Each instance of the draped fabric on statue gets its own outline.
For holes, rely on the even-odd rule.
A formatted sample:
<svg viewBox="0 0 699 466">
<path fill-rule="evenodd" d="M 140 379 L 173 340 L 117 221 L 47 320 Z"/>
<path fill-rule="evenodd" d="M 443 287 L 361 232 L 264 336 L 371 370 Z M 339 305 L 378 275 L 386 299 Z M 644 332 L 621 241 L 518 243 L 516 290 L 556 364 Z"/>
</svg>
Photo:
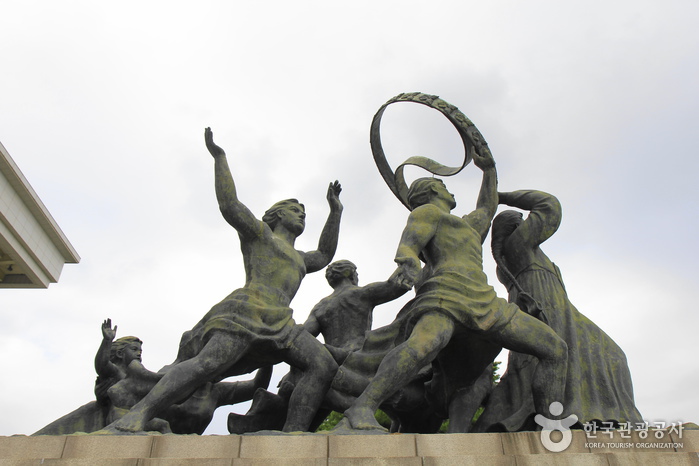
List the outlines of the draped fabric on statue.
<svg viewBox="0 0 699 466">
<path fill-rule="evenodd" d="M 281 362 L 281 351 L 287 349 L 296 336 L 302 331 L 302 327 L 296 324 L 292 317 L 292 309 L 278 304 L 282 299 L 278 297 L 279 291 L 272 287 L 256 284 L 248 284 L 245 288 L 237 289 L 222 301 L 214 306 L 191 330 L 184 333 L 181 338 L 177 361 L 180 362 L 194 357 L 205 347 L 211 336 L 217 333 L 224 333 L 234 340 L 246 341 L 247 352 L 227 373 L 227 375 L 239 375 L 248 373 L 266 364 L 275 364 Z"/>
<path fill-rule="evenodd" d="M 635 405 L 631 378 L 624 352 L 604 331 L 577 310 L 568 298 L 559 269 L 538 247 L 555 232 L 560 222 L 561 208 L 555 197 L 536 191 L 519 191 L 505 195 L 506 204 L 531 211 L 527 218 L 503 241 L 501 258 L 523 290 L 535 298 L 543 310 L 545 320 L 568 344 L 568 366 L 564 400 L 559 400 L 564 406 L 564 415 L 576 414 L 580 424 L 592 421 L 642 422 L 642 417 Z M 536 426 L 533 422 L 535 411 L 531 386 L 538 359 L 525 354 L 510 352 L 507 370 L 500 383 L 492 393 L 484 411 L 476 426 L 477 432 L 534 430 Z M 517 302 L 519 291 L 501 269 L 497 274 L 509 289 L 509 302 Z"/>
</svg>

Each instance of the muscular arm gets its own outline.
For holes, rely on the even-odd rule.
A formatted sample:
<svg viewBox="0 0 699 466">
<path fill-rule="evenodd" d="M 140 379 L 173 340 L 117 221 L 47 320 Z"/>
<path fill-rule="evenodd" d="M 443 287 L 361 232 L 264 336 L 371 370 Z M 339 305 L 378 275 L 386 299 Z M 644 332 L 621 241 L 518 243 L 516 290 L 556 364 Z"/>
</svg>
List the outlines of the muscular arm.
<svg viewBox="0 0 699 466">
<path fill-rule="evenodd" d="M 255 377 L 251 380 L 236 382 L 219 382 L 214 385 L 214 390 L 218 391 L 217 406 L 231 405 L 252 399 L 257 388 L 268 388 L 273 370 L 273 366 L 265 366 L 257 370 Z"/>
<path fill-rule="evenodd" d="M 537 246 L 545 241 L 555 233 L 560 225 L 562 215 L 562 211 L 560 203 L 556 197 L 550 194 L 544 192 L 531 190 L 520 190 L 512 192 L 499 193 L 499 203 L 525 210 L 531 211 L 523 223 L 518 227 L 513 234 L 521 237 L 525 241 L 533 246 Z"/>
<path fill-rule="evenodd" d="M 341 216 L 343 210 L 343 206 L 339 199 L 339 195 L 341 191 L 341 187 L 338 181 L 329 184 L 327 198 L 330 208 L 330 213 L 322 232 L 319 241 L 318 249 L 315 251 L 307 252 L 304 256 L 305 265 L 308 273 L 314 272 L 320 270 L 329 264 L 334 256 L 337 248 Z"/>
<path fill-rule="evenodd" d="M 253 237 L 260 234 L 264 224 L 253 215 L 246 206 L 239 201 L 235 185 L 227 161 L 225 153 L 222 149 L 213 142 L 213 134 L 210 128 L 206 128 L 205 133 L 205 141 L 208 149 L 215 161 L 215 187 L 216 195 L 221 213 L 228 223 L 236 229 L 242 237 Z"/>
<path fill-rule="evenodd" d="M 371 283 L 362 287 L 361 288 L 361 296 L 363 300 L 369 303 L 373 307 L 396 299 L 406 293 L 407 289 L 389 281 L 379 282 Z"/>
<path fill-rule="evenodd" d="M 106 319 L 102 325 L 102 330 L 103 338 L 95 358 L 95 363 L 94 363 L 96 372 L 99 377 L 107 378 L 117 376 L 120 370 L 110 361 L 110 355 L 112 342 L 116 334 L 117 325 L 112 329 L 110 319 Z"/>
<path fill-rule="evenodd" d="M 419 255 L 435 234 L 439 221 L 443 213 L 435 205 L 427 204 L 417 208 L 411 212 L 400 240 L 395 259 L 398 267 L 389 279 L 390 282 L 407 290 L 413 286 L 418 278 L 421 270 Z"/>
<path fill-rule="evenodd" d="M 473 156 L 474 164 L 483 170 L 483 177 L 476 208 L 477 209 L 464 217 L 469 223 L 481 236 L 481 241 L 485 240 L 493 218 L 497 210 L 498 203 L 497 180 L 497 174 L 494 160 L 487 146 L 481 146 Z"/>
<path fill-rule="evenodd" d="M 316 337 L 320 334 L 321 329 L 320 324 L 315 314 L 316 308 L 314 308 L 311 312 L 307 320 L 303 325 L 304 329 Z"/>
<path fill-rule="evenodd" d="M 127 367 L 127 372 L 128 376 L 136 379 L 141 381 L 155 384 L 163 378 L 163 374 L 156 373 L 149 370 L 144 367 L 141 362 L 137 360 L 133 360 Z"/>
</svg>

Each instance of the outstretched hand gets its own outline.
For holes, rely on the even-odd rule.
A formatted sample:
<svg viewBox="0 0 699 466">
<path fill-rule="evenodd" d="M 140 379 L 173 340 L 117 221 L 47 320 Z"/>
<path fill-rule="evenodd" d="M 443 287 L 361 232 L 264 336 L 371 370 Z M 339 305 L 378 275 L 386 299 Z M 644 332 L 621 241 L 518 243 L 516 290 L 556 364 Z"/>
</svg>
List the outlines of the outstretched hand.
<svg viewBox="0 0 699 466">
<path fill-rule="evenodd" d="M 404 259 L 397 259 L 399 266 L 389 278 L 388 281 L 404 289 L 408 290 L 414 286 L 420 274 L 421 270 L 420 266 L 415 264 L 413 261 Z"/>
<path fill-rule="evenodd" d="M 340 183 L 336 179 L 336 181 L 330 183 L 328 188 L 327 195 L 327 199 L 330 206 L 331 210 L 342 210 L 343 206 L 339 198 L 340 193 L 342 190 Z"/>
<path fill-rule="evenodd" d="M 474 145 L 471 150 L 472 152 L 472 158 L 475 165 L 482 170 L 490 169 L 495 167 L 495 162 L 491 152 L 486 145 L 482 145 L 477 148 Z"/>
<path fill-rule="evenodd" d="M 206 146 L 209 151 L 214 158 L 221 157 L 225 156 L 225 153 L 223 149 L 215 144 L 213 140 L 213 133 L 210 127 L 205 128 L 205 140 Z"/>
<path fill-rule="evenodd" d="M 117 328 L 116 324 L 113 329 L 111 326 L 111 319 L 107 318 L 104 322 L 103 320 L 102 329 L 103 338 L 110 341 L 113 341 L 116 335 Z"/>
</svg>

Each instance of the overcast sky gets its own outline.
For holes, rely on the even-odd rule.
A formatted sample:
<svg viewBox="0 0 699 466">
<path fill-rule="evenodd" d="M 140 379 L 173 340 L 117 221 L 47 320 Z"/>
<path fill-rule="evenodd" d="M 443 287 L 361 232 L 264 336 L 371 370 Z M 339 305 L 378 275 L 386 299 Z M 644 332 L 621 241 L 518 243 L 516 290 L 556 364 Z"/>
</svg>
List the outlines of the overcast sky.
<svg viewBox="0 0 699 466">
<path fill-rule="evenodd" d="M 563 224 L 543 249 L 561 269 L 572 302 L 625 349 L 631 370 L 638 409 L 648 421 L 699 422 L 696 294 L 698 217 L 699 93 L 699 4 L 695 1 L 494 1 L 355 1 L 342 7 L 337 1 L 250 1 L 163 2 L 7 1 L 0 8 L 0 139 L 83 259 L 79 265 L 66 265 L 58 283 L 45 290 L 1 290 L 0 295 L 0 435 L 29 434 L 94 398 L 94 354 L 101 340 L 100 323 L 109 316 L 118 326 L 118 336 L 135 335 L 144 340 L 143 364 L 154 371 L 174 360 L 181 334 L 192 327 L 214 304 L 245 282 L 237 233 L 221 218 L 213 190 L 213 160 L 203 144 L 203 128 L 211 125 L 217 143 L 226 150 L 241 200 L 259 217 L 273 202 L 294 196 L 307 206 L 307 230 L 295 244 L 302 250 L 314 249 L 329 210 L 325 198 L 328 181 L 340 179 L 345 209 L 336 259 L 349 259 L 358 264 L 361 284 L 386 279 L 394 269 L 393 256 L 408 213 L 385 185 L 374 164 L 369 145 L 369 124 L 380 105 L 401 92 L 419 91 L 437 95 L 460 108 L 484 134 L 497 162 L 501 190 L 538 189 L 557 195 L 564 208 Z M 414 154 L 457 165 L 464 152 L 456 132 L 439 112 L 414 104 L 395 104 L 386 111 L 382 128 L 386 153 L 393 166 Z M 474 208 L 481 171 L 472 165 L 445 182 L 460 203 L 454 212 L 463 215 Z M 303 322 L 312 306 L 331 291 L 321 272 L 307 276 L 292 304 L 297 322 Z M 401 305 L 402 300 L 375 309 L 375 327 L 390 322 Z M 497 282 L 487 240 L 483 266 L 501 297 L 506 295 Z M 226 433 L 224 407 L 208 433 Z M 275 381 L 286 372 L 278 366 Z"/>
</svg>

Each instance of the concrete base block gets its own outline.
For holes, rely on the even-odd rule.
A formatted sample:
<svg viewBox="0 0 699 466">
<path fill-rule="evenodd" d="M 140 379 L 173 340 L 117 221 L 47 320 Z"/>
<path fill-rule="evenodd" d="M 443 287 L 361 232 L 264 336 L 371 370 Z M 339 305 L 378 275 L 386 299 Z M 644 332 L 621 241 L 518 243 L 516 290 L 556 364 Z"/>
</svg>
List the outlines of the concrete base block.
<svg viewBox="0 0 699 466">
<path fill-rule="evenodd" d="M 295 434 L 293 435 L 273 435 L 269 436 L 255 435 L 243 435 L 241 439 L 240 454 L 240 458 L 328 458 L 328 436 L 324 435 L 312 435 Z"/>
<path fill-rule="evenodd" d="M 624 452 L 610 453 L 605 455 L 610 466 L 620 466 L 644 464 L 651 464 L 667 466 L 695 466 L 699 465 L 699 457 L 697 453 L 648 452 L 638 451 L 633 452 Z"/>
<path fill-rule="evenodd" d="M 370 457 L 366 458 L 328 458 L 328 466 L 374 466 L 378 465 L 385 466 L 422 466 L 422 460 L 418 457 L 382 457 L 378 458 L 374 457 Z"/>
<path fill-rule="evenodd" d="M 188 458 L 184 457 L 182 458 L 151 458 L 139 459 L 138 466 L 189 466 L 194 463 L 198 466 L 231 466 L 236 460 L 229 458 Z"/>
<path fill-rule="evenodd" d="M 556 454 L 551 452 L 544 447 L 541 438 L 541 432 L 518 432 L 514 433 L 499 434 L 503 445 L 503 450 L 505 455 L 520 455 L 543 454 Z M 572 431 L 572 440 L 570 445 L 565 451 L 566 454 L 579 453 L 590 453 L 590 448 L 586 446 L 587 442 L 585 432 L 579 430 L 577 431 Z M 560 441 L 561 437 L 560 431 L 551 433 L 551 440 L 555 442 Z"/>
<path fill-rule="evenodd" d="M 503 443 L 499 434 L 481 433 L 483 434 L 453 434 L 431 435 L 416 435 L 417 452 L 417 456 L 426 457 L 460 457 L 472 455 L 488 455 L 495 456 L 504 454 L 503 447 Z"/>
<path fill-rule="evenodd" d="M 277 457 L 273 458 L 246 458 L 234 459 L 232 463 L 233 466 L 267 466 L 271 465 L 278 466 L 327 466 L 328 462 L 327 458 L 286 458 Z"/>
<path fill-rule="evenodd" d="M 681 439 L 677 433 L 672 433 L 671 436 L 673 442 L 682 444 L 682 448 L 678 448 L 678 451 L 687 452 L 699 452 L 699 430 L 683 430 Z"/>
<path fill-rule="evenodd" d="M 492 466 L 514 466 L 518 465 L 514 456 L 506 456 L 502 455 L 480 455 L 458 456 L 445 456 L 423 457 L 423 466 L 481 466 L 485 465 Z"/>
<path fill-rule="evenodd" d="M 202 458 L 236 458 L 240 456 L 240 448 L 241 440 L 240 436 L 222 436 L 214 435 L 210 436 L 188 435 L 179 435 L 169 434 L 167 435 L 154 437 L 152 449 L 150 456 L 154 458 L 183 458 L 187 457 Z"/>
<path fill-rule="evenodd" d="M 96 459 L 147 458 L 151 457 L 151 451 L 155 436 L 143 435 L 123 435 L 117 436 L 95 435 L 70 435 L 66 437 L 65 447 L 61 458 L 71 458 L 80 459 L 85 458 Z M 42 436 L 36 438 L 42 438 Z"/>
<path fill-rule="evenodd" d="M 0 466 L 60 465 L 177 466 L 195 463 L 206 466 L 257 466 L 272 464 L 286 466 L 359 466 L 378 464 L 388 466 L 517 465 L 625 465 L 630 464 L 699 465 L 699 430 L 684 430 L 681 437 L 676 433 L 664 433 L 662 438 L 650 431 L 641 439 L 639 432 L 605 434 L 605 438 L 590 438 L 582 431 L 573 431 L 571 444 L 565 451 L 558 453 L 549 452 L 542 444 L 540 432 L 476 434 L 444 434 L 426 435 L 412 434 L 356 435 L 303 434 L 198 436 L 194 435 L 127 435 L 113 436 L 91 435 L 45 436 L 30 437 L 24 436 L 0 437 Z M 559 441 L 554 432 L 551 441 Z"/>
<path fill-rule="evenodd" d="M 38 437 L 16 436 L 10 437 L 0 437 L 0 459 L 18 459 L 41 458 L 61 458 L 65 447 L 66 440 L 66 436 L 44 436 Z"/>
<path fill-rule="evenodd" d="M 386 458 L 417 457 L 415 434 L 397 434 L 395 435 L 336 435 L 328 436 L 329 440 L 329 458 L 374 458 L 378 455 Z"/>
</svg>

